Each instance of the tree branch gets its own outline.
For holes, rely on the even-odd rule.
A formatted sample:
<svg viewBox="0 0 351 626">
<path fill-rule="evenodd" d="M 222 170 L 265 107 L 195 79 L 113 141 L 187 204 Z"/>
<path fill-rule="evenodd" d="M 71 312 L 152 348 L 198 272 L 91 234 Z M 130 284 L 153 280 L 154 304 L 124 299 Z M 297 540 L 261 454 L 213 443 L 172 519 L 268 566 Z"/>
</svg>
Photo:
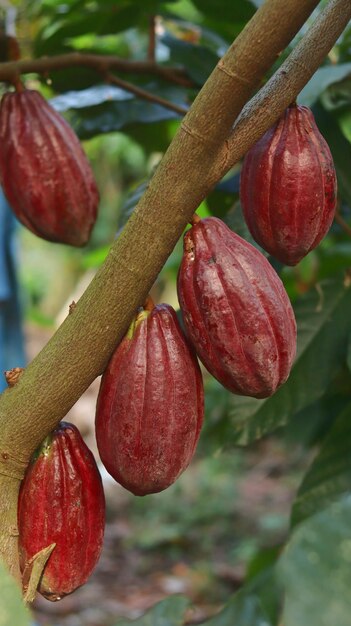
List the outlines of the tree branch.
<svg viewBox="0 0 351 626">
<path fill-rule="evenodd" d="M 104 74 L 109 71 L 114 70 L 124 73 L 147 75 L 154 75 L 167 81 L 186 87 L 192 87 L 193 83 L 184 69 L 165 67 L 151 60 L 137 61 L 123 59 L 115 56 L 105 55 L 97 55 L 74 52 L 50 57 L 44 57 L 33 60 L 22 60 L 14 62 L 0 63 L 0 81 L 4 81 L 13 82 L 20 74 L 32 73 L 45 74 L 51 71 L 73 67 L 81 67 L 85 66 Z"/>
<path fill-rule="evenodd" d="M 77 305 L 46 346 L 27 368 L 13 388 L 5 391 L 0 398 L 0 418 L 1 450 L 15 453 L 19 450 L 28 458 L 44 437 L 54 428 L 97 375 L 102 372 L 115 346 L 121 339 L 135 310 L 144 300 L 187 223 L 214 182 L 213 165 L 222 155 L 222 147 L 239 112 L 279 53 L 289 42 L 317 4 L 316 0 L 268 0 L 258 10 L 215 69 L 202 89 L 157 170 L 146 192 L 121 235 L 113 245 L 105 262 Z M 16 575 L 17 544 L 10 532 L 16 524 L 18 482 L 5 483 L 0 473 L 0 550 L 5 560 Z"/>
<path fill-rule="evenodd" d="M 139 97 L 145 100 L 153 103 L 158 104 L 183 116 L 187 113 L 188 109 L 179 105 L 177 105 L 163 98 L 149 92 L 141 88 L 121 79 L 110 73 L 105 74 L 105 80 L 110 83 L 114 84 Z"/>
<path fill-rule="evenodd" d="M 223 156 L 226 165 L 215 174 L 220 178 L 223 176 L 229 168 L 239 161 L 253 144 L 274 124 L 277 119 L 293 101 L 317 69 L 344 29 L 351 18 L 351 0 L 330 0 L 304 37 L 296 46 L 290 55 L 266 84 L 247 104 L 243 109 L 235 124 L 227 144 L 224 148 Z M 227 161 L 224 155 L 227 151 Z"/>
</svg>

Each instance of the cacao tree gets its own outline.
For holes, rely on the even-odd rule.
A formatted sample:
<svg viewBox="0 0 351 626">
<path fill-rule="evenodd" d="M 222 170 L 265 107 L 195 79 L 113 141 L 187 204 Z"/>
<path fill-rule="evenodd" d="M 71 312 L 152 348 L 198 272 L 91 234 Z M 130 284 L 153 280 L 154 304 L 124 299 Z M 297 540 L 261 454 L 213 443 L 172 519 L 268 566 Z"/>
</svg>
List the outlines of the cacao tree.
<svg viewBox="0 0 351 626">
<path fill-rule="evenodd" d="M 298 353 L 289 379 L 271 397 L 260 399 L 226 393 L 229 408 L 223 418 L 224 427 L 214 439 L 215 444 L 248 445 L 283 426 L 297 431 L 307 420 L 320 449 L 301 486 L 292 511 L 291 535 L 287 548 L 274 566 L 283 582 L 285 595 L 284 624 L 349 624 L 347 575 L 349 559 L 345 545 L 349 540 L 349 489 L 350 465 L 347 441 L 350 404 L 349 366 L 350 256 L 348 214 L 351 203 L 350 178 L 350 83 L 351 63 L 350 32 L 351 6 L 349 0 L 276 0 L 235 2 L 130 0 L 88 4 L 80 0 L 22 4 L 40 24 L 29 59 L 8 54 L 0 65 L 0 81 L 16 86 L 33 72 L 45 82 L 49 75 L 53 92 L 60 95 L 60 105 L 81 138 L 122 127 L 127 133 L 134 121 L 149 122 L 154 108 L 178 120 L 177 132 L 95 278 L 51 340 L 0 399 L 0 552 L 6 568 L 21 587 L 18 547 L 17 504 L 20 484 L 31 456 L 95 378 L 104 372 L 115 347 L 120 343 L 138 307 L 142 306 L 161 270 L 200 203 L 207 197 L 212 215 L 224 218 L 226 211 L 218 205 L 226 196 L 218 184 L 295 100 L 313 107 L 317 123 L 333 154 L 340 189 L 336 223 L 319 254 L 317 274 L 303 287 L 306 292 L 298 299 L 291 273 L 271 259 L 292 296 L 298 332 Z M 210 626 L 230 624 L 274 624 L 265 610 L 258 579 L 254 579 L 232 597 L 222 612 L 206 623 Z M 77 52 L 75 36 L 94 33 L 98 36 L 122 33 L 133 27 L 149 34 L 145 59 L 116 56 L 117 44 L 108 55 L 94 49 Z M 155 16 L 184 26 L 191 6 L 195 43 L 164 35 L 163 43 L 169 51 L 167 64 L 155 58 Z M 186 599 L 178 597 L 156 606 L 142 624 L 184 623 Z M 133 103 L 111 98 L 110 84 L 133 96 Z M 16 592 L 4 573 L 3 584 L 9 601 Z M 240 219 L 230 226 L 241 234 L 245 223 Z M 70 106 L 85 95 L 88 106 Z M 155 79 L 148 87 L 144 77 Z M 281 610 L 274 623 L 281 623 Z M 136 108 L 141 101 L 146 109 Z"/>
</svg>

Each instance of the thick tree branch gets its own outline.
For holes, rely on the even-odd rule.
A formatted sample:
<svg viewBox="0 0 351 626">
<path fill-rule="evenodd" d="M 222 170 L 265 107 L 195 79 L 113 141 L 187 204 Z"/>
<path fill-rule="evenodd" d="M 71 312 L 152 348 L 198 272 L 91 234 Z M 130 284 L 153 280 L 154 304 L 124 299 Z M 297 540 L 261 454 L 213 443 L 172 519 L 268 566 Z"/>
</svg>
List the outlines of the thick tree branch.
<svg viewBox="0 0 351 626">
<path fill-rule="evenodd" d="M 235 124 L 227 144 L 223 152 L 223 159 L 226 165 L 215 174 L 220 178 L 228 171 L 228 167 L 233 165 L 242 158 L 249 148 L 274 124 L 277 119 L 293 101 L 321 64 L 327 53 L 331 49 L 351 18 L 351 0 L 331 0 L 324 10 L 315 21 L 305 36 L 296 46 L 287 59 L 265 85 L 247 104 L 243 109 Z M 229 159 L 225 161 L 224 151 L 226 151 Z"/>
<path fill-rule="evenodd" d="M 78 52 L 59 55 L 51 57 L 45 57 L 33 60 L 24 60 L 13 62 L 0 63 L 0 81 L 5 81 L 12 82 L 21 74 L 31 73 L 46 74 L 51 71 L 73 67 L 89 67 L 94 70 L 103 74 L 113 70 L 123 73 L 147 75 L 154 75 L 167 81 L 187 87 L 194 86 L 184 69 L 165 67 L 151 60 L 137 61 L 122 59 L 115 56 L 87 54 Z"/>
<path fill-rule="evenodd" d="M 121 235 L 114 244 L 105 262 L 75 308 L 42 351 L 27 368 L 15 386 L 2 394 L 0 401 L 1 450 L 15 452 L 19 449 L 28 458 L 39 443 L 67 412 L 95 377 L 102 372 L 115 345 L 122 337 L 135 310 L 142 303 L 186 224 L 213 183 L 213 163 L 222 156 L 222 146 L 239 112 L 279 53 L 296 33 L 318 2 L 314 0 L 268 0 L 256 13 L 223 58 L 202 89 L 149 185 L 148 189 Z M 18 483 L 5 484 L 0 473 L 0 550 L 8 564 L 15 570 L 16 554 L 16 542 L 10 538 L 11 529 L 16 526 L 17 495 Z"/>
</svg>

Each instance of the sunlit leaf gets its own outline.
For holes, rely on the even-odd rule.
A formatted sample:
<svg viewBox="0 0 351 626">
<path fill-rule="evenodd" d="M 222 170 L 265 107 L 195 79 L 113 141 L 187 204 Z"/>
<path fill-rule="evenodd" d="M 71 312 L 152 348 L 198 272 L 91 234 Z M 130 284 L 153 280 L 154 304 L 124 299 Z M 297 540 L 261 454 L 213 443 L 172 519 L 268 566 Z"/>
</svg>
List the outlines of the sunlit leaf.
<svg viewBox="0 0 351 626">
<path fill-rule="evenodd" d="M 30 614 L 24 606 L 20 589 L 16 582 L 7 571 L 4 565 L 0 561 L 0 626 L 30 626 L 31 623 Z"/>
<path fill-rule="evenodd" d="M 71 91 L 52 99 L 51 104 L 59 110 L 68 112 L 70 122 L 80 138 L 84 139 L 92 137 L 98 134 L 120 130 L 136 123 L 147 124 L 166 120 L 181 119 L 182 115 L 158 104 L 136 97 L 127 91 L 119 88 L 103 85 L 98 86 L 78 91 Z M 154 83 L 150 83 L 144 87 L 150 93 L 187 108 L 186 92 L 181 88 L 174 86 L 160 86 Z"/>
<path fill-rule="evenodd" d="M 298 104 L 301 104 L 311 106 L 329 86 L 336 82 L 340 81 L 351 73 L 351 62 L 338 65 L 329 65 L 318 69 L 300 93 L 297 99 Z"/>
</svg>

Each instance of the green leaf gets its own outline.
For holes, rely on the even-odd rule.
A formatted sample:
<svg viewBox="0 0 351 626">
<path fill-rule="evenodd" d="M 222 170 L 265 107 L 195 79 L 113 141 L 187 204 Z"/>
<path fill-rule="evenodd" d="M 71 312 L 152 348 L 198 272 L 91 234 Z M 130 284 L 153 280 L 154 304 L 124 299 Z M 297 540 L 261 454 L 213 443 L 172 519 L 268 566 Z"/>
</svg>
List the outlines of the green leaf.
<svg viewBox="0 0 351 626">
<path fill-rule="evenodd" d="M 23 603 L 21 592 L 18 586 L 3 564 L 0 561 L 0 588 L 1 592 L 0 597 L 0 626 L 30 626 L 31 622 L 30 615 Z"/>
<path fill-rule="evenodd" d="M 58 11 L 52 15 L 40 32 L 34 43 L 36 56 L 47 54 L 54 54 L 58 52 L 70 49 L 69 40 L 75 37 L 91 33 L 98 35 L 115 34 L 125 30 L 136 26 L 141 18 L 144 14 L 143 6 L 139 3 L 129 4 L 114 3 L 110 4 L 104 0 L 104 2 L 98 3 L 90 3 L 88 8 L 84 2 L 84 9 L 76 5 L 63 14 Z"/>
<path fill-rule="evenodd" d="M 76 91 L 70 91 L 55 97 L 50 100 L 50 104 L 58 111 L 62 113 L 66 112 L 72 109 L 84 109 L 98 105 L 107 102 L 121 102 L 128 101 L 134 98 L 135 96 L 123 89 L 110 85 L 102 84 L 104 85 L 96 85 L 92 87 Z"/>
<path fill-rule="evenodd" d="M 349 337 L 347 348 L 347 365 L 350 372 L 351 372 L 351 334 Z"/>
<path fill-rule="evenodd" d="M 315 119 L 320 131 L 328 143 L 333 157 L 337 173 L 339 192 L 341 196 L 351 208 L 351 178 L 350 174 L 351 168 L 351 143 L 346 139 L 341 131 L 339 126 L 332 113 L 326 111 L 319 105 L 314 108 Z"/>
<path fill-rule="evenodd" d="M 351 118 L 350 107 L 348 104 L 348 108 L 345 110 L 339 111 L 337 115 L 338 121 L 338 123 L 342 132 L 344 136 L 351 145 Z M 350 80 L 350 84 L 351 86 L 351 82 Z M 351 97 L 351 92 L 350 95 Z"/>
<path fill-rule="evenodd" d="M 250 586 L 237 592 L 220 613 L 204 623 L 204 626 L 271 626 L 269 621 L 262 607 L 259 597 L 253 591 Z"/>
<path fill-rule="evenodd" d="M 166 34 L 162 39 L 162 43 L 170 49 L 170 62 L 173 64 L 179 64 L 185 66 L 189 75 L 198 85 L 202 85 L 207 79 L 219 60 L 219 56 L 214 52 L 208 48 L 197 44 L 193 44 L 176 38 Z"/>
<path fill-rule="evenodd" d="M 135 624 L 137 626 L 183 626 L 185 613 L 189 605 L 189 601 L 186 597 L 178 595 L 173 595 L 162 601 L 153 607 L 142 617 L 136 620 L 126 620 L 118 621 L 115 626 L 130 626 Z"/>
<path fill-rule="evenodd" d="M 351 315 L 351 290 L 347 281 L 344 281 L 344 276 L 338 276 L 319 284 L 318 288 L 302 296 L 294 306 L 298 330 L 298 347 L 296 360 L 288 380 L 272 397 L 262 400 L 246 397 L 232 396 L 232 408 L 230 412 L 233 427 L 231 441 L 244 446 L 285 425 L 299 411 L 324 395 L 325 391 L 333 377 L 338 373 L 346 357 L 347 343 L 349 332 L 349 319 Z"/>
<path fill-rule="evenodd" d="M 148 178 L 131 189 L 120 209 L 120 213 L 118 225 L 120 230 L 122 229 L 132 214 L 135 208 L 145 191 L 148 183 Z"/>
<path fill-rule="evenodd" d="M 296 529 L 280 561 L 278 569 L 280 577 L 285 588 L 284 626 L 350 626 L 351 605 L 350 582 L 351 548 L 350 534 L 351 518 L 351 497 L 345 497 L 325 510 L 311 517 Z"/>
<path fill-rule="evenodd" d="M 284 435 L 288 446 L 297 445 L 306 447 L 306 448 L 321 442 L 329 431 L 333 423 L 340 413 L 350 401 L 350 395 L 349 391 L 351 383 L 351 378 L 345 367 L 332 383 L 324 395 L 315 402 L 305 407 L 300 411 L 294 414 L 293 419 L 288 422 Z M 340 381 L 344 376 L 347 381 L 348 387 L 347 391 L 340 389 L 339 385 Z"/>
<path fill-rule="evenodd" d="M 321 100 L 324 107 L 328 110 L 337 110 L 342 109 L 349 108 L 351 100 L 351 63 L 347 64 L 344 64 L 350 66 L 350 69 L 345 79 L 340 81 L 336 83 L 331 84 L 322 95 Z"/>
<path fill-rule="evenodd" d="M 331 504 L 338 496 L 351 492 L 351 456 L 350 451 L 351 429 L 351 402 L 346 407 L 337 419 L 325 440 L 319 453 L 303 480 L 294 503 L 292 513 L 292 525 L 296 524 Z"/>
<path fill-rule="evenodd" d="M 329 65 L 318 69 L 313 76 L 300 93 L 297 100 L 299 104 L 310 106 L 315 103 L 323 92 L 332 84 L 342 80 L 351 73 L 351 63 L 345 63 L 337 65 Z"/>
<path fill-rule="evenodd" d="M 225 223 L 236 233 L 256 248 L 259 249 L 262 254 L 268 258 L 269 254 L 259 246 L 253 238 L 248 228 L 243 214 L 241 205 L 238 200 L 227 213 L 224 219 Z"/>
<path fill-rule="evenodd" d="M 228 2 L 228 0 L 216 0 L 216 3 L 211 0 L 191 0 L 197 9 L 207 17 L 216 20 L 220 19 L 221 21 L 232 22 L 238 21 L 243 22 L 249 20 L 255 12 L 255 8 L 252 2 L 248 0 L 240 0 L 240 2 Z"/>
<path fill-rule="evenodd" d="M 69 111 L 68 119 L 80 138 L 85 139 L 92 137 L 98 134 L 120 130 L 137 123 L 148 124 L 166 120 L 181 119 L 181 115 L 160 105 L 137 98 L 124 90 L 114 87 L 101 85 L 76 92 L 69 92 L 51 100 L 51 104 L 60 111 Z M 162 86 L 152 83 L 145 86 L 146 91 L 162 97 L 174 103 L 187 107 L 185 91 L 181 88 L 170 86 Z"/>
</svg>

